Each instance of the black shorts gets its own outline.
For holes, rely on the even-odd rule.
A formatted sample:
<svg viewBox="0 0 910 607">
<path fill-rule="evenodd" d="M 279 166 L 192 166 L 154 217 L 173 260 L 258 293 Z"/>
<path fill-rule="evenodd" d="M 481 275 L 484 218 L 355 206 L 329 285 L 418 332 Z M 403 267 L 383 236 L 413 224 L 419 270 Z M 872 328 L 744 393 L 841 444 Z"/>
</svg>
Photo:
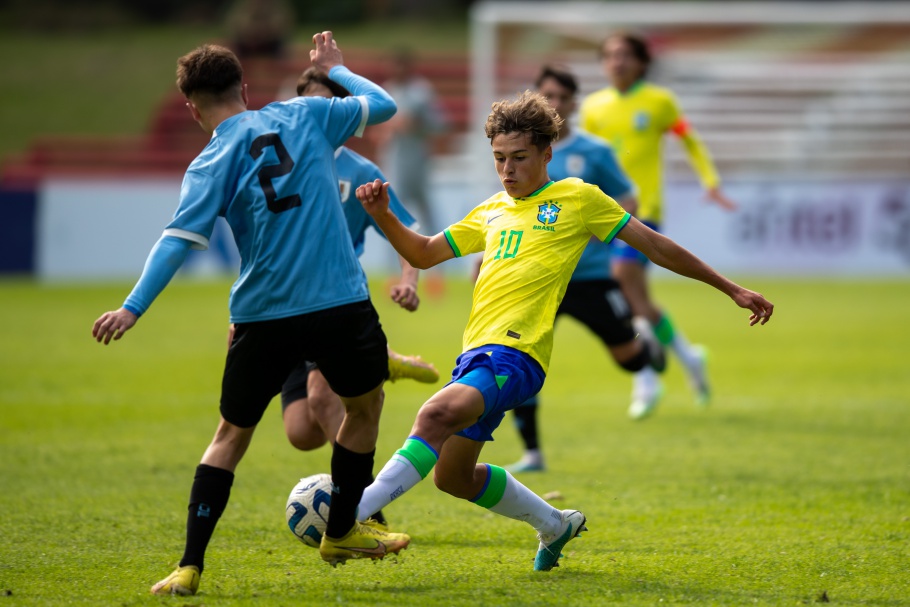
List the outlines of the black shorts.
<svg viewBox="0 0 910 607">
<path fill-rule="evenodd" d="M 282 386 L 281 391 L 281 398 L 282 412 L 288 407 L 288 405 L 298 400 L 306 398 L 308 394 L 307 387 L 309 374 L 313 371 L 319 368 L 317 364 L 311 361 L 303 361 L 294 368 Z"/>
<path fill-rule="evenodd" d="M 575 318 L 585 325 L 609 347 L 619 345 L 631 341 L 635 338 L 635 332 L 632 327 L 632 316 L 630 307 L 621 290 L 619 283 L 612 279 L 583 281 L 570 281 L 556 315 L 566 314 Z"/>
<path fill-rule="evenodd" d="M 222 384 L 221 413 L 225 420 L 240 427 L 252 427 L 258 423 L 272 398 L 279 393 L 293 371 L 308 360 L 317 364 L 333 391 L 343 397 L 360 396 L 379 386 L 388 376 L 388 361 L 387 342 L 376 312 L 369 300 L 297 316 L 267 321 L 236 324 L 234 338 L 228 352 Z"/>
</svg>

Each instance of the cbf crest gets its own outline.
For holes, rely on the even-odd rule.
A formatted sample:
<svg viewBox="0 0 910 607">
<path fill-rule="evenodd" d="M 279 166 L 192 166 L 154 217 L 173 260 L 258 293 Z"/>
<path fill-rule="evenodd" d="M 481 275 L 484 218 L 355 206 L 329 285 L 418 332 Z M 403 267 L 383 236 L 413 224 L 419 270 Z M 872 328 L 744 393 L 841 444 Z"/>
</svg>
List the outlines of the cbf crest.
<svg viewBox="0 0 910 607">
<path fill-rule="evenodd" d="M 538 221 L 546 226 L 556 223 L 561 208 L 556 205 L 555 201 L 547 201 L 547 202 L 538 206 L 538 213 L 537 217 Z"/>
<path fill-rule="evenodd" d="M 646 112 L 640 111 L 635 114 L 633 118 L 633 123 L 635 130 L 640 131 L 644 131 L 649 127 L 650 123 L 650 115 Z"/>
</svg>

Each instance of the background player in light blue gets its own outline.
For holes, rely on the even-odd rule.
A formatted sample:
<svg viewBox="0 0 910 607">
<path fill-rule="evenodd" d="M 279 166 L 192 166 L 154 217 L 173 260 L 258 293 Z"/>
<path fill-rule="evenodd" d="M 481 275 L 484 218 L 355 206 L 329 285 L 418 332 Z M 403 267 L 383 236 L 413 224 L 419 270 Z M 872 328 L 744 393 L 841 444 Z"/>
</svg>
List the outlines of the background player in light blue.
<svg viewBox="0 0 910 607">
<path fill-rule="evenodd" d="M 285 430 L 291 444 L 300 450 L 312 450 L 334 442 L 344 415 L 343 404 L 314 363 L 306 362 L 299 365 L 294 369 L 282 388 L 282 414 Z M 363 255 L 365 234 L 372 227 L 385 239 L 384 235 L 353 194 L 357 185 L 379 179 L 385 181 L 385 177 L 374 163 L 342 145 L 336 150 L 335 161 L 342 206 L 350 235 L 357 255 Z M 434 366 L 417 357 L 400 355 L 389 348 L 389 380 L 409 378 L 426 383 L 438 382 L 439 375 Z M 299 96 L 318 96 L 327 98 L 351 96 L 349 91 L 329 78 L 325 73 L 311 67 L 298 78 L 296 91 Z M 390 288 L 391 299 L 407 311 L 416 311 L 420 303 L 417 291 L 418 271 L 399 255 L 402 272 L 400 280 Z M 416 221 L 390 188 L 390 209 L 404 225 L 416 230 Z M 381 510 L 373 516 L 381 525 L 387 525 Z"/>
<path fill-rule="evenodd" d="M 380 87 L 348 71 L 330 31 L 314 35 L 311 62 L 356 94 L 348 99 L 297 98 L 250 112 L 242 67 L 233 52 L 217 45 L 202 46 L 178 59 L 177 82 L 193 117 L 213 138 L 186 171 L 176 214 L 151 252 L 140 279 L 121 308 L 105 313 L 93 324 L 93 337 L 106 345 L 132 328 L 183 263 L 191 246 L 206 248 L 216 219 L 222 215 L 230 225 L 241 256 L 240 275 L 230 291 L 230 317 L 237 327 L 224 365 L 219 426 L 197 469 L 189 499 L 185 551 L 175 572 L 150 588 L 154 594 L 195 594 L 203 568 L 205 551 L 219 518 L 227 504 L 235 471 L 267 406 L 294 367 L 303 359 L 317 362 L 334 391 L 342 397 L 347 412 L 332 455 L 333 497 L 324 546 L 329 544 L 332 563 L 351 558 L 378 558 L 377 542 L 383 543 L 383 553 L 400 551 L 410 540 L 405 534 L 384 534 L 356 523 L 355 511 L 364 487 L 370 483 L 382 398 L 382 385 L 388 373 L 387 343 L 369 296 L 366 280 L 351 244 L 340 203 L 334 159 L 335 149 L 368 124 L 384 121 L 395 113 L 395 103 Z"/>
<path fill-rule="evenodd" d="M 610 270 L 610 246 L 593 238 L 582 254 L 557 313 L 570 315 L 582 323 L 601 339 L 619 366 L 644 378 L 633 398 L 633 408 L 636 401 L 656 402 L 660 395 L 660 383 L 657 373 L 663 370 L 665 361 L 662 349 L 646 323 L 633 322 L 630 308 L 617 281 L 612 278 Z M 553 155 L 546 169 L 553 180 L 576 177 L 595 185 L 634 215 L 636 204 L 634 186 L 619 166 L 612 149 L 602 141 L 570 127 L 569 120 L 576 108 L 577 80 L 567 69 L 544 65 L 536 81 L 536 88 L 563 120 L 558 140 L 552 144 Z M 507 468 L 511 472 L 539 471 L 545 468 L 537 425 L 538 394 L 513 410 L 516 425 L 526 449 L 521 459 Z M 634 339 L 637 331 L 644 339 Z"/>
</svg>

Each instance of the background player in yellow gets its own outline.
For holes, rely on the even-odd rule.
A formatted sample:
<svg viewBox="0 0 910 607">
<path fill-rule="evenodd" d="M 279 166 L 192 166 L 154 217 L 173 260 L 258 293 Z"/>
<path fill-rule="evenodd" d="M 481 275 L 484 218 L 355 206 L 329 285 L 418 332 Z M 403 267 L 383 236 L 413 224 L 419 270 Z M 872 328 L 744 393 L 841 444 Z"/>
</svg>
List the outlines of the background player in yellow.
<svg viewBox="0 0 910 607">
<path fill-rule="evenodd" d="M 774 306 L 759 294 L 730 282 L 683 248 L 634 219 L 599 188 L 572 177 L 553 183 L 546 170 L 562 120 L 543 96 L 527 91 L 516 100 L 495 103 L 484 130 L 491 141 L 494 163 L 504 189 L 472 210 L 466 217 L 432 238 L 406 228 L 389 210 L 388 184 L 378 180 L 358 187 L 357 196 L 396 249 L 412 266 L 424 269 L 461 255 L 484 252 L 484 259 L 474 290 L 472 308 L 452 380 L 421 406 L 408 438 L 366 490 L 358 507 L 358 519 L 363 520 L 412 488 L 435 467 L 435 485 L 448 494 L 473 502 L 503 516 L 528 523 L 537 531 L 539 543 L 534 570 L 546 571 L 557 565 L 561 549 L 585 527 L 586 517 L 578 510 L 557 510 L 499 466 L 477 462 L 482 449 L 507 412 L 537 392 L 542 387 L 551 354 L 555 314 L 578 261 L 592 235 L 608 243 L 616 236 L 646 252 L 657 264 L 712 285 L 752 312 L 749 324 L 768 322 Z"/>
<path fill-rule="evenodd" d="M 638 188 L 639 208 L 637 218 L 658 232 L 662 218 L 662 147 L 665 134 L 672 133 L 679 137 L 710 201 L 729 211 L 737 206 L 721 192 L 719 178 L 707 149 L 687 122 L 672 91 L 645 81 L 651 61 L 651 53 L 643 38 L 622 31 L 606 38 L 601 49 L 604 70 L 612 85 L 588 96 L 580 107 L 580 128 L 604 139 L 612 145 L 622 167 Z M 698 346 L 692 346 L 664 312 L 649 297 L 646 275 L 647 257 L 632 247 L 617 242 L 614 247 L 613 272 L 621 284 L 635 314 L 648 318 L 661 342 L 673 350 L 685 367 L 699 404 L 707 404 L 710 394 L 705 368 L 705 350 Z M 646 391 L 637 375 L 629 414 L 634 418 L 642 418 L 651 413 L 659 400 L 639 397 Z"/>
</svg>

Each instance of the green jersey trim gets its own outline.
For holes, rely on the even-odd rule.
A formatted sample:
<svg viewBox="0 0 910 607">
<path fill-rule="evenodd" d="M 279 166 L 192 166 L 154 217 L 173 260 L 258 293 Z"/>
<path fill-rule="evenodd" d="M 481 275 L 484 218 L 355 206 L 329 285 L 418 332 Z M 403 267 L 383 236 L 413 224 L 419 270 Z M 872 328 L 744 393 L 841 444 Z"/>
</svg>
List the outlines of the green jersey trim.
<svg viewBox="0 0 910 607">
<path fill-rule="evenodd" d="M 515 200 L 525 200 L 535 196 L 539 194 L 546 189 L 555 183 L 555 182 L 551 180 L 542 186 L 537 190 L 525 197 L 515 198 Z"/>
<path fill-rule="evenodd" d="M 448 229 L 444 229 L 444 234 L 448 242 L 454 253 L 455 257 L 462 257 L 462 254 L 456 244 L 453 238 Z"/>
<path fill-rule="evenodd" d="M 618 232 L 630 221 L 631 215 L 627 212 L 620 221 L 608 235 L 603 242 L 609 244 L 615 237 Z"/>
</svg>

